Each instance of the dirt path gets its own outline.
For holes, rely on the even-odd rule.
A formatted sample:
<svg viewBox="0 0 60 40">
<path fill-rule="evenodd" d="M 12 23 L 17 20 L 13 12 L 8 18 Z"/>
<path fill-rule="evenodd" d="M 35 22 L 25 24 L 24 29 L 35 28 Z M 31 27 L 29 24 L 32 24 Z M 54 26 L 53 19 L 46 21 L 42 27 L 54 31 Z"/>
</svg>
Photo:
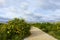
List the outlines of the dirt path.
<svg viewBox="0 0 60 40">
<path fill-rule="evenodd" d="M 53 37 L 44 32 L 39 29 L 35 27 L 32 27 L 30 31 L 31 31 L 31 35 L 27 38 L 23 39 L 26 40 L 58 40 Z"/>
</svg>

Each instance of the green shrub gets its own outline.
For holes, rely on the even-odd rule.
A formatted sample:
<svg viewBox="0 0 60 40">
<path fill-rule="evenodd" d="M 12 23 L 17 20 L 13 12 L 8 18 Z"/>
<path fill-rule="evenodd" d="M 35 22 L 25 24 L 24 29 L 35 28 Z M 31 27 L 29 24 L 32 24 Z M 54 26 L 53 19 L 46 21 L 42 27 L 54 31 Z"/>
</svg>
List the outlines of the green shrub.
<svg viewBox="0 0 60 40">
<path fill-rule="evenodd" d="M 26 37 L 30 35 L 30 25 L 23 20 L 24 19 L 19 19 L 15 18 L 15 19 L 8 22 L 8 24 L 5 24 L 1 27 L 0 32 L 0 40 L 22 40 Z"/>
<path fill-rule="evenodd" d="M 59 40 L 60 40 L 60 22 L 54 23 L 45 22 L 47 23 L 42 22 L 44 23 L 34 23 L 33 27 L 34 26 L 35 26 L 47 33 L 53 36 Z"/>
</svg>

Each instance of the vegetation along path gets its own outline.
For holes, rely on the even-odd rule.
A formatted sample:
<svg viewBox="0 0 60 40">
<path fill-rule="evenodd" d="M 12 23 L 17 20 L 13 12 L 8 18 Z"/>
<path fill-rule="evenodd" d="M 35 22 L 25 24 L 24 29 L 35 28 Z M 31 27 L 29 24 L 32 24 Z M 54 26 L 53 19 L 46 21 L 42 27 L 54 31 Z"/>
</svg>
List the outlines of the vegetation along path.
<svg viewBox="0 0 60 40">
<path fill-rule="evenodd" d="M 51 36 L 39 29 L 35 27 L 32 27 L 30 31 L 31 31 L 31 35 L 23 40 L 58 40 L 56 39 L 55 38 Z"/>
</svg>

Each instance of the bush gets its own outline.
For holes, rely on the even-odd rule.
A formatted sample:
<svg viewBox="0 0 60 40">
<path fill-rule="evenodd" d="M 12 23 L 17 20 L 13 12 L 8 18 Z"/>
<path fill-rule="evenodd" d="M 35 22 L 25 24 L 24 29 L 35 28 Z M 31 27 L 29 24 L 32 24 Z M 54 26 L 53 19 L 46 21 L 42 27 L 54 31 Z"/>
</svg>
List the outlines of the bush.
<svg viewBox="0 0 60 40">
<path fill-rule="evenodd" d="M 59 40 L 60 40 L 60 22 L 51 23 L 47 22 L 46 23 L 42 22 L 44 23 L 34 23 L 33 26 L 35 26 L 47 33 L 53 36 Z"/>
<path fill-rule="evenodd" d="M 22 40 L 26 37 L 30 35 L 30 25 L 23 20 L 24 19 L 19 19 L 15 18 L 14 20 L 8 22 L 8 24 L 5 24 L 1 27 L 0 32 L 0 40 Z"/>
</svg>

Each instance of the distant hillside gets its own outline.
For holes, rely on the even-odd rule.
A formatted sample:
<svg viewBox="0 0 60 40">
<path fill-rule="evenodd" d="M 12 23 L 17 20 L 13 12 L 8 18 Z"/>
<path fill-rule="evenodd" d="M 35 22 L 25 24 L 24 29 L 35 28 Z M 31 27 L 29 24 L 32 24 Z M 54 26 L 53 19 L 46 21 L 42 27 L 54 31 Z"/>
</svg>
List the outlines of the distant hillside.
<svg viewBox="0 0 60 40">
<path fill-rule="evenodd" d="M 0 23 L 7 23 L 9 19 L 10 20 L 11 19 L 7 18 L 0 17 Z"/>
</svg>

